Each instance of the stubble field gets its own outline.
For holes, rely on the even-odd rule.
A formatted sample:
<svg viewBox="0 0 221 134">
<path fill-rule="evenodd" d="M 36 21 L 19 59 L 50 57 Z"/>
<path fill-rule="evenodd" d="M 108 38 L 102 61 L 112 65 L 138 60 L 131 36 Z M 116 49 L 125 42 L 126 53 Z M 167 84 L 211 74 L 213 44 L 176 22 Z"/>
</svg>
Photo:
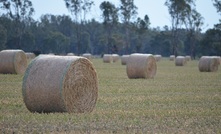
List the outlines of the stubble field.
<svg viewBox="0 0 221 134">
<path fill-rule="evenodd" d="M 8 74 L 6 75 L 0 74 L 0 133 L 95 133 L 99 134 L 108 133 L 180 133 L 221 133 L 221 67 L 218 72 L 206 73 L 199 72 L 198 67 L 198 61 L 189 61 L 186 66 L 180 67 L 176 67 L 173 61 L 168 61 L 170 60 L 165 58 L 157 63 L 157 73 L 154 79 L 127 79 L 126 66 L 121 65 L 120 61 L 112 64 L 103 63 L 101 58 L 92 60 L 97 72 L 99 81 L 99 93 L 96 107 L 92 113 L 78 114 L 60 113 L 42 114 L 29 112 L 23 102 L 22 91 L 22 83 L 23 75 L 18 75 Z"/>
</svg>

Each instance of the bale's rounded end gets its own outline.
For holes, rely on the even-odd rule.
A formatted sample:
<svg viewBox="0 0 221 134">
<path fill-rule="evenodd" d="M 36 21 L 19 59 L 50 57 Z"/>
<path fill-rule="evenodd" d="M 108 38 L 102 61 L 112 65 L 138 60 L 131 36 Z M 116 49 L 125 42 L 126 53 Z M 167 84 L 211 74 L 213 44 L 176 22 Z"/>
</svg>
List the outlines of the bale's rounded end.
<svg viewBox="0 0 221 134">
<path fill-rule="evenodd" d="M 92 112 L 96 104 L 97 99 L 98 95 L 98 84 L 97 75 L 95 70 L 92 64 L 88 59 L 84 58 L 79 58 L 79 59 L 72 63 L 69 67 L 64 78 L 62 90 L 63 91 L 64 101 L 67 112 L 72 113 L 70 112 L 79 113 Z"/>
</svg>

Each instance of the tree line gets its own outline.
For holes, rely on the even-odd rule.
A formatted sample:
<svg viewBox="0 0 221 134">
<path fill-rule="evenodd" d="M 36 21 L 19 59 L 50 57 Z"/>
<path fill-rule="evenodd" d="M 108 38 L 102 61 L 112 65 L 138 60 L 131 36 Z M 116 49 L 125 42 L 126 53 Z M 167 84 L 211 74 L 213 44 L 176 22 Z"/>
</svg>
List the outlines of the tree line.
<svg viewBox="0 0 221 134">
<path fill-rule="evenodd" d="M 103 1 L 99 6 L 102 13 L 102 23 L 94 19 L 87 20 L 86 16 L 94 4 L 93 0 L 64 0 L 67 9 L 71 12 L 72 16 L 46 14 L 41 16 L 38 22 L 32 18 L 34 10 L 31 0 L 0 0 L 0 10 L 4 11 L 4 13 L 0 13 L 0 50 L 7 49 L 21 49 L 28 52 L 53 53 L 58 54 L 66 54 L 71 52 L 77 55 L 85 53 L 90 53 L 94 55 L 101 55 L 107 53 L 111 54 L 116 53 L 120 55 L 134 53 L 143 53 L 160 54 L 163 56 L 176 55 L 189 55 L 193 58 L 199 57 L 203 55 L 217 55 L 221 56 L 221 21 L 212 28 L 203 33 L 202 34 L 203 16 L 195 9 L 195 0 L 165 0 L 165 4 L 171 17 L 171 27 L 165 26 L 161 29 L 159 27 L 155 28 L 150 27 L 151 21 L 147 14 L 143 18 L 137 17 L 137 8 L 133 0 L 120 0 L 120 4 L 118 7 L 109 1 Z M 214 6 L 217 10 L 217 13 L 221 14 L 221 0 L 212 0 Z"/>
</svg>

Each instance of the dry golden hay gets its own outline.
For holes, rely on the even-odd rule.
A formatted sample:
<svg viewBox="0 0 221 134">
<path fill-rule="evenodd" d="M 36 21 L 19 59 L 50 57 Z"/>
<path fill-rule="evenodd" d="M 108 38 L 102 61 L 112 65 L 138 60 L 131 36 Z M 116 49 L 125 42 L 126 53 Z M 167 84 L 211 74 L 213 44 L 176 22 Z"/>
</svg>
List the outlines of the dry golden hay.
<svg viewBox="0 0 221 134">
<path fill-rule="evenodd" d="M 113 62 L 117 62 L 120 58 L 121 57 L 117 54 L 112 54 Z"/>
<path fill-rule="evenodd" d="M 187 62 L 185 57 L 183 56 L 177 56 L 175 60 L 175 65 L 178 66 L 182 66 L 186 65 Z"/>
<path fill-rule="evenodd" d="M 154 59 L 155 58 L 157 62 L 161 60 L 162 56 L 160 55 L 154 55 Z"/>
<path fill-rule="evenodd" d="M 98 83 L 97 74 L 95 69 L 92 63 L 87 59 L 83 57 L 71 56 L 59 56 L 41 55 L 34 59 L 28 67 L 25 73 L 23 80 L 22 91 L 25 104 L 28 110 L 32 112 L 46 113 L 53 112 L 68 112 L 79 113 L 92 112 L 96 104 L 97 99 L 98 95 Z"/>
<path fill-rule="evenodd" d="M 81 56 L 84 57 L 90 60 L 92 59 L 92 55 L 89 53 L 85 53 Z"/>
<path fill-rule="evenodd" d="M 20 50 L 2 50 L 0 53 L 0 73 L 6 74 L 10 73 L 8 74 L 24 74 L 25 71 L 27 67 L 27 58 L 24 51 Z"/>
<path fill-rule="evenodd" d="M 169 60 L 172 61 L 176 60 L 175 59 L 175 55 L 170 55 L 170 56 Z"/>
<path fill-rule="evenodd" d="M 35 58 L 37 56 L 35 54 L 30 52 L 27 52 L 25 53 L 28 61 L 29 61 Z"/>
<path fill-rule="evenodd" d="M 129 58 L 129 55 L 122 55 L 121 58 L 121 63 L 122 65 L 126 65 Z"/>
<path fill-rule="evenodd" d="M 156 74 L 157 68 L 156 61 L 153 55 L 151 54 L 141 54 L 135 53 L 137 54 L 131 54 L 129 57 L 126 68 L 128 78 L 132 79 L 133 78 L 146 78 L 144 79 L 150 78 L 154 78 L 154 77 Z"/>
<path fill-rule="evenodd" d="M 113 58 L 111 54 L 104 54 L 103 57 L 103 62 L 106 63 L 112 63 L 113 62 Z"/>
<path fill-rule="evenodd" d="M 216 58 L 209 56 L 202 56 L 199 61 L 198 66 L 200 72 L 216 72 L 218 70 L 219 64 L 218 60 Z"/>
</svg>

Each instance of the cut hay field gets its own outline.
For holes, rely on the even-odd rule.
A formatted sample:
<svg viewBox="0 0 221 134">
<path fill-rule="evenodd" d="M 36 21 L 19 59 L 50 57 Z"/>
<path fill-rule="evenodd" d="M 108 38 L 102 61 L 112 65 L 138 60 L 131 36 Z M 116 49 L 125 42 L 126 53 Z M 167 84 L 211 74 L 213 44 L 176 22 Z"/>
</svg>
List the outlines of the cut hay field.
<svg viewBox="0 0 221 134">
<path fill-rule="evenodd" d="M 0 74 L 0 133 L 95 133 L 99 134 L 108 133 L 169 133 L 206 133 L 210 134 L 215 133 L 221 133 L 221 67 L 218 72 L 206 73 L 199 72 L 198 67 L 198 61 L 189 61 L 186 66 L 180 67 L 175 66 L 174 62 L 168 59 L 164 59 L 157 63 L 157 73 L 154 79 L 128 79 L 126 73 L 126 66 L 122 66 L 120 62 L 111 64 L 102 62 L 102 59 L 92 59 L 98 74 L 99 84 L 99 94 L 96 106 L 92 113 L 79 114 L 59 113 L 44 114 L 32 113 L 28 111 L 23 102 L 22 93 L 22 75 L 14 75 L 10 74 L 6 75 Z"/>
</svg>

